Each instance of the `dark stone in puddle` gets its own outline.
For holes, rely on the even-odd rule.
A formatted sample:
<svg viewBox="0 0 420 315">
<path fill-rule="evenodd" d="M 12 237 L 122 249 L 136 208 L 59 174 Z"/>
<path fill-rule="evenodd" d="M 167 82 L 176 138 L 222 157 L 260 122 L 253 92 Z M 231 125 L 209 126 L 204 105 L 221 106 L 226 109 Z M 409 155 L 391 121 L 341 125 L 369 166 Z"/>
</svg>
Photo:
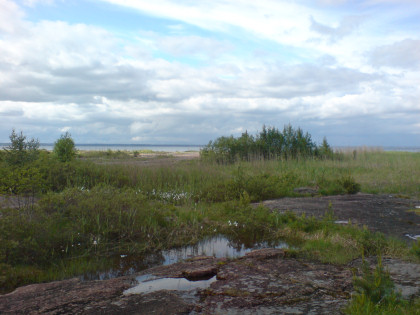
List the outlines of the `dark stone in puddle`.
<svg viewBox="0 0 420 315">
<path fill-rule="evenodd" d="M 189 269 L 183 271 L 183 275 L 186 279 L 194 281 L 195 280 L 199 280 L 208 279 L 216 275 L 217 271 L 217 267 L 213 266 L 203 266 L 205 267 Z"/>
</svg>

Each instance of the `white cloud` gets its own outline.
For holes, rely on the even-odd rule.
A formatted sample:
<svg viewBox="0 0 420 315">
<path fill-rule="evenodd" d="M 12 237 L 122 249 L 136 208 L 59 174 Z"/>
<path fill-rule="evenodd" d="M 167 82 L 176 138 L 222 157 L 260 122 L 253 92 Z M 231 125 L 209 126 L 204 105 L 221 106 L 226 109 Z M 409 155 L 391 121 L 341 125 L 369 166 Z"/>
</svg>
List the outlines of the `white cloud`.
<svg viewBox="0 0 420 315">
<path fill-rule="evenodd" d="M 71 127 L 70 126 L 66 126 L 59 129 L 59 131 L 63 133 L 69 132 L 71 129 Z"/>
<path fill-rule="evenodd" d="M 318 22 L 311 16 L 311 29 L 321 34 L 328 36 L 331 41 L 335 41 L 341 39 L 355 31 L 366 18 L 362 16 L 347 16 L 343 17 L 338 26 L 334 27 L 322 24 Z"/>
<path fill-rule="evenodd" d="M 0 35 L 17 33 L 21 27 L 19 24 L 24 15 L 23 13 L 16 3 L 8 0 L 0 0 Z"/>
<path fill-rule="evenodd" d="M 216 136 L 257 130 L 263 124 L 279 126 L 288 123 L 312 127 L 315 135 L 343 134 L 352 123 L 359 135 L 375 126 L 378 134 L 386 134 L 387 126 L 380 125 L 392 121 L 397 129 L 403 125 L 411 135 L 418 129 L 413 117 L 420 117 L 420 76 L 418 68 L 418 38 L 403 29 L 386 36 L 377 36 L 373 29 L 388 18 L 381 15 L 375 22 L 368 13 L 361 17 L 340 10 L 340 6 L 332 6 L 337 15 L 303 3 L 265 0 L 258 3 L 250 0 L 230 1 L 225 0 L 192 2 L 184 1 L 107 1 L 135 8 L 153 16 L 161 16 L 174 20 L 164 27 L 165 33 L 145 29 L 132 31 L 137 37 L 122 36 L 104 28 L 86 23 L 73 24 L 65 21 L 49 20 L 30 22 L 25 18 L 24 9 L 9 1 L 0 0 L 0 115 L 5 123 L 0 126 L 2 141 L 6 141 L 12 127 L 38 133 L 31 135 L 52 142 L 63 132 L 70 130 L 77 141 L 118 143 L 132 141 L 155 143 L 205 143 Z M 192 32 L 185 22 L 207 30 L 202 32 Z M 343 126 L 343 131 L 335 132 L 331 126 Z M 391 120 L 398 116 L 399 122 Z"/>
<path fill-rule="evenodd" d="M 30 7 L 33 7 L 39 4 L 48 5 L 54 4 L 55 0 L 23 0 L 23 4 Z"/>
<path fill-rule="evenodd" d="M 232 45 L 227 42 L 222 42 L 218 40 L 211 39 L 198 36 L 193 36 L 168 36 L 158 39 L 158 44 L 157 44 L 159 48 L 172 54 L 172 55 L 179 56 L 192 55 L 210 57 L 216 57 L 232 49 Z"/>
<path fill-rule="evenodd" d="M 156 16 L 163 17 L 187 23 L 209 30 L 227 32 L 234 31 L 233 27 L 238 27 L 263 37 L 285 43 L 292 44 L 306 40 L 305 31 L 309 24 L 307 20 L 308 15 L 312 10 L 298 4 L 283 1 L 265 0 L 260 1 L 242 0 L 232 2 L 227 0 L 207 1 L 201 1 L 192 3 L 188 1 L 179 1 L 175 2 L 166 0 L 147 1 L 143 0 L 105 0 L 103 1 L 136 9 L 142 12 Z"/>
<path fill-rule="evenodd" d="M 420 68 L 420 40 L 406 39 L 401 41 L 396 42 L 390 45 L 381 46 L 374 49 L 370 56 L 370 61 L 374 66 L 379 67 L 384 66 L 400 68 L 411 69 L 416 68 Z"/>
</svg>

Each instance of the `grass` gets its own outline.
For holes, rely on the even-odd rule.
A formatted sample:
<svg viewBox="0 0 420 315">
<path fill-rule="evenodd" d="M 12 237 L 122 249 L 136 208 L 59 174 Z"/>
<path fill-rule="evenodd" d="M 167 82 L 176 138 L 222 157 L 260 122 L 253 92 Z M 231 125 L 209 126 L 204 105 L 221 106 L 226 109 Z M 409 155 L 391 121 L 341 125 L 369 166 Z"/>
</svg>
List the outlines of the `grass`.
<svg viewBox="0 0 420 315">
<path fill-rule="evenodd" d="M 329 263 L 344 264 L 361 255 L 375 255 L 379 251 L 385 255 L 409 258 L 417 261 L 420 257 L 418 247 L 409 248 L 399 241 L 352 226 L 340 226 L 333 223 L 333 215 L 328 215 L 322 220 L 287 213 L 283 214 L 273 213 L 263 207 L 250 206 L 251 202 L 287 196 L 295 196 L 294 188 L 305 186 L 316 188 L 322 194 L 352 193 L 359 189 L 363 192 L 397 194 L 420 199 L 420 153 L 368 152 L 341 154 L 340 159 L 330 160 L 307 159 L 285 160 L 256 160 L 225 165 L 199 160 L 190 160 L 172 164 L 149 165 L 125 164 L 126 159 L 135 160 L 134 154 L 123 151 L 96 153 L 83 152 L 77 160 L 70 163 L 58 163 L 46 152 L 41 152 L 39 160 L 29 167 L 37 171 L 19 173 L 23 177 L 35 174 L 40 184 L 31 190 L 20 190 L 25 194 L 37 194 L 40 199 L 38 203 L 15 209 L 0 209 L 0 290 L 5 292 L 23 284 L 60 279 L 107 267 L 110 257 L 116 254 L 139 254 L 193 243 L 207 236 L 222 234 L 235 241 L 273 241 L 282 239 L 295 247 L 287 252 L 291 255 Z M 17 170 L 9 170 L 4 163 L 0 169 L 0 186 L 4 193 Z M 103 159 L 112 159 L 119 163 L 108 165 L 100 164 Z"/>
</svg>

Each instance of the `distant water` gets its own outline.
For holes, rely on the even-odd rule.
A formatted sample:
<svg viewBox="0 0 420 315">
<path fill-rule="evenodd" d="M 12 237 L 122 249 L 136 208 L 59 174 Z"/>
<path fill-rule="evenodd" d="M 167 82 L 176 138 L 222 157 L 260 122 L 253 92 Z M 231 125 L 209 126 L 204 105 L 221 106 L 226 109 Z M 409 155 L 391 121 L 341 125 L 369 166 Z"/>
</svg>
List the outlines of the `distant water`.
<svg viewBox="0 0 420 315">
<path fill-rule="evenodd" d="M 116 151 L 118 150 L 122 151 L 149 150 L 161 152 L 175 152 L 198 151 L 205 146 L 203 145 L 162 145 L 140 144 L 76 144 L 76 148 L 79 150 L 88 151 L 104 151 L 111 150 Z M 338 150 L 363 149 L 369 150 L 370 149 L 381 151 L 381 150 L 386 151 L 415 152 L 420 152 L 420 147 L 416 146 L 386 146 L 382 147 L 378 146 L 371 146 L 361 147 L 363 146 L 347 147 L 338 146 L 333 148 Z M 40 144 L 40 148 L 45 150 L 52 151 L 54 144 Z M 10 144 L 6 143 L 0 143 L 0 150 L 6 147 Z"/>
<path fill-rule="evenodd" d="M 420 147 L 410 146 L 412 147 L 402 147 L 394 146 L 390 146 L 388 147 L 383 147 L 384 151 L 395 151 L 412 152 L 420 152 Z"/>
<path fill-rule="evenodd" d="M 149 150 L 161 152 L 178 152 L 195 151 L 199 151 L 204 145 L 156 145 L 128 144 L 76 144 L 76 149 L 84 151 L 105 151 L 110 150 L 115 151 L 119 150 L 122 151 Z M 49 151 L 53 151 L 54 144 L 40 144 L 40 149 L 44 149 Z M 0 150 L 7 146 L 10 144 L 4 143 L 0 143 Z"/>
</svg>

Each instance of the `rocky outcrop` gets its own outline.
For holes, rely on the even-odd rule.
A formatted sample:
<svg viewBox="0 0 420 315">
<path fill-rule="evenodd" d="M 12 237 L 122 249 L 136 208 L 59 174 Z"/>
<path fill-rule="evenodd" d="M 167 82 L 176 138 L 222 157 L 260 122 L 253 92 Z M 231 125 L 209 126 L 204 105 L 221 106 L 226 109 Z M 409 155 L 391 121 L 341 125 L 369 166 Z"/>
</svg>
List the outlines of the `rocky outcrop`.
<svg viewBox="0 0 420 315">
<path fill-rule="evenodd" d="M 420 234 L 420 216 L 416 214 L 413 210 L 420 205 L 420 200 L 400 198 L 396 196 L 388 195 L 378 195 L 358 193 L 354 195 L 344 195 L 294 198 L 284 198 L 265 201 L 261 203 L 273 211 L 284 212 L 291 211 L 299 215 L 304 213 L 308 216 L 313 216 L 320 218 L 324 216 L 326 212 L 332 212 L 339 223 L 350 222 L 359 226 L 367 226 L 371 231 L 379 232 L 396 237 L 410 243 L 416 239 L 412 237 Z"/>
<path fill-rule="evenodd" d="M 76 279 L 31 285 L 19 288 L 13 292 L 0 297 L 0 314 L 196 314 L 339 314 L 341 309 L 348 303 L 352 290 L 352 269 L 361 267 L 361 260 L 357 260 L 346 266 L 337 266 L 295 259 L 288 256 L 287 251 L 280 249 L 262 249 L 253 251 L 240 258 L 234 259 L 218 259 L 211 257 L 202 256 L 168 266 L 161 266 L 149 269 L 132 277 L 124 277 L 101 281 L 81 281 Z M 420 265 L 384 257 L 383 264 L 390 272 L 397 286 L 407 299 L 420 295 Z M 177 278 L 186 283 L 185 276 L 197 280 L 210 279 L 205 287 L 191 285 L 191 289 L 179 287 L 165 287 L 165 279 Z M 161 287 L 149 292 L 132 290 L 139 285 L 139 281 L 147 287 L 158 281 Z M 372 258 L 371 263 L 373 268 L 376 261 Z M 196 281 L 205 284 L 206 280 Z"/>
</svg>

